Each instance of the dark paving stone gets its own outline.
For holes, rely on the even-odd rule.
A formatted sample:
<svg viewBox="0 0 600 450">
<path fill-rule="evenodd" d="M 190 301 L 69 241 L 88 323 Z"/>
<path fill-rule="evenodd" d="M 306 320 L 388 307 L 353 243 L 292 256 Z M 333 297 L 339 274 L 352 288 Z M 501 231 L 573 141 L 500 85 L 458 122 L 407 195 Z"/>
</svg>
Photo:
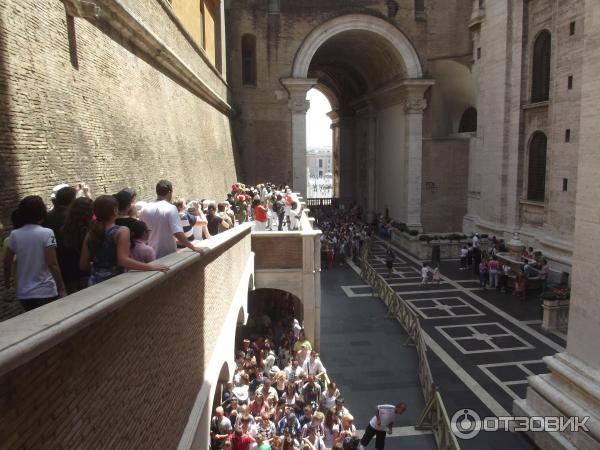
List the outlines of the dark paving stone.
<svg viewBox="0 0 600 450">
<path fill-rule="evenodd" d="M 509 366 L 505 366 L 491 367 L 486 368 L 501 381 L 505 382 L 522 380 L 527 378 L 528 374 L 516 365 Z"/>
</svg>

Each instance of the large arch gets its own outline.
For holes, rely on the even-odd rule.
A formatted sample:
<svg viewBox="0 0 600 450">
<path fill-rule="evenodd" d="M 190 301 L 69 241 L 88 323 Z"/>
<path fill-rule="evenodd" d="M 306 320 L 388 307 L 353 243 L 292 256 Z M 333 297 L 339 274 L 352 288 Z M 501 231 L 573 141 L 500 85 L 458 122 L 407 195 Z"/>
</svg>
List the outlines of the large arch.
<svg viewBox="0 0 600 450">
<path fill-rule="evenodd" d="M 389 21 L 367 14 L 348 14 L 327 21 L 319 25 L 308 34 L 295 54 L 290 77 L 280 80 L 288 91 L 291 122 L 292 186 L 297 191 L 306 194 L 306 113 L 309 107 L 306 95 L 311 88 L 325 84 L 335 95 L 339 105 L 334 117 L 340 132 L 339 157 L 339 176 L 336 190 L 340 197 L 356 202 L 361 192 L 368 192 L 366 199 L 362 195 L 360 200 L 369 212 L 375 212 L 388 202 L 392 202 L 395 219 L 408 225 L 413 229 L 421 229 L 422 127 L 423 112 L 427 105 L 424 94 L 434 81 L 422 79 L 423 71 L 416 49 L 407 37 Z M 386 126 L 396 131 L 388 133 L 396 140 L 392 143 L 378 138 L 376 117 L 381 110 L 386 110 Z M 389 186 L 401 183 L 402 198 L 383 199 L 377 193 L 390 192 Z M 360 152 L 356 143 L 359 135 L 368 135 L 367 155 Z M 362 126 L 359 114 L 369 114 L 368 124 Z M 359 132 L 360 127 L 369 129 L 368 134 Z M 383 166 L 385 173 L 377 173 Z M 364 180 L 365 186 L 357 186 Z"/>
<path fill-rule="evenodd" d="M 333 19 L 322 24 L 313 30 L 304 40 L 295 57 L 292 69 L 292 78 L 307 78 L 311 61 L 320 47 L 331 38 L 346 31 L 365 31 L 374 33 L 386 39 L 396 50 L 404 63 L 407 78 L 419 78 L 423 76 L 422 67 L 416 51 L 409 39 L 397 28 L 383 19 L 363 14 L 350 14 Z"/>
</svg>

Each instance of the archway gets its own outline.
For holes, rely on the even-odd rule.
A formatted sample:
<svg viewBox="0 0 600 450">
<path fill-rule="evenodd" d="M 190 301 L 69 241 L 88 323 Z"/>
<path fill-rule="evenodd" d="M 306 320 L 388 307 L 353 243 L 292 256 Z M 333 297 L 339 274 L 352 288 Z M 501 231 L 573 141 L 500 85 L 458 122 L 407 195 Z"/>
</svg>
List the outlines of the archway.
<svg viewBox="0 0 600 450">
<path fill-rule="evenodd" d="M 310 90 L 307 97 L 310 103 L 310 107 L 307 113 L 307 151 L 306 155 L 307 171 L 307 198 L 331 198 L 333 194 L 334 173 L 336 172 L 335 157 L 333 148 L 340 135 L 333 130 L 332 120 L 329 116 L 332 112 L 332 105 L 327 94 L 332 95 L 327 89 L 321 85 Z"/>
<path fill-rule="evenodd" d="M 395 218 L 415 228 L 420 228 L 422 125 L 422 113 L 426 106 L 423 94 L 433 82 L 421 79 L 422 69 L 416 50 L 405 35 L 392 24 L 384 19 L 364 14 L 352 14 L 339 17 L 322 24 L 309 33 L 295 55 L 291 78 L 282 80 L 290 95 L 289 105 L 292 123 L 293 188 L 304 193 L 306 184 L 306 112 L 309 106 L 306 95 L 311 88 L 321 85 L 337 102 L 331 117 L 339 130 L 339 184 L 336 190 L 340 197 L 358 201 L 372 211 L 382 208 L 387 199 L 377 195 L 377 191 L 389 195 L 394 192 L 390 209 Z M 378 129 L 377 116 L 381 110 L 387 110 L 386 124 L 395 142 L 377 142 Z M 398 182 L 402 183 L 402 195 L 398 196 Z M 399 123 L 405 126 L 397 133 Z"/>
</svg>

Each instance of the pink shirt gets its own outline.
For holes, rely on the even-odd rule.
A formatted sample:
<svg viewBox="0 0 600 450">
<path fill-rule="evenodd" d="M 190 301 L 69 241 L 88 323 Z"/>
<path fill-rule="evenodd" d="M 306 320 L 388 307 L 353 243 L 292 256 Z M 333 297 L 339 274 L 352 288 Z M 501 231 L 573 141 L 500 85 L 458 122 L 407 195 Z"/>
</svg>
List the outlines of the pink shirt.
<svg viewBox="0 0 600 450">
<path fill-rule="evenodd" d="M 495 260 L 490 260 L 488 264 L 490 272 L 491 271 L 497 271 L 498 269 L 498 262 Z"/>
<path fill-rule="evenodd" d="M 154 261 L 156 257 L 154 249 L 142 241 L 136 239 L 134 248 L 130 249 L 130 257 L 136 260 L 141 262 L 148 263 Z"/>
</svg>

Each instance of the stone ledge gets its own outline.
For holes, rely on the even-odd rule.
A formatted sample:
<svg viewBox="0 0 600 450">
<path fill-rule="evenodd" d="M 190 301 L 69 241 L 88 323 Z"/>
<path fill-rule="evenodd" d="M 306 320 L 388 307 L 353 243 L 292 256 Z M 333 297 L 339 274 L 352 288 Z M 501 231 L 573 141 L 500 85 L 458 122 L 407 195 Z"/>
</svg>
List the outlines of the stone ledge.
<svg viewBox="0 0 600 450">
<path fill-rule="evenodd" d="M 172 269 L 166 274 L 155 272 L 128 272 L 37 309 L 0 323 L 0 375 L 5 373 L 23 364 L 56 345 L 92 323 L 129 303 L 130 301 L 151 290 L 165 279 L 173 277 L 192 264 L 203 262 L 207 264 L 220 254 L 231 247 L 250 234 L 251 226 L 247 224 L 229 230 L 199 244 L 206 252 L 203 256 L 186 249 L 157 260 Z"/>
</svg>

